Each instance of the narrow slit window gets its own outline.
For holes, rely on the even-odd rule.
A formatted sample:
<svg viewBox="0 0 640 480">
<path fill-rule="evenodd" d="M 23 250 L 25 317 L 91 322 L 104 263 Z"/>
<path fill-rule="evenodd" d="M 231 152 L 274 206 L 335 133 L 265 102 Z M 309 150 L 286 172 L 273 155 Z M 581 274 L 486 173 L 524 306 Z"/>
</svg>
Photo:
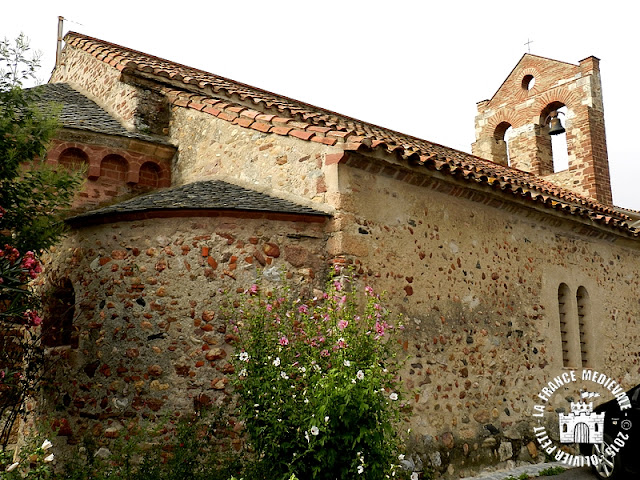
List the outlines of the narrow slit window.
<svg viewBox="0 0 640 480">
<path fill-rule="evenodd" d="M 588 339 L 589 329 L 589 298 L 587 290 L 582 286 L 578 288 L 576 296 L 578 317 L 580 344 L 582 367 L 584 368 L 591 367 L 590 348 Z"/>
</svg>

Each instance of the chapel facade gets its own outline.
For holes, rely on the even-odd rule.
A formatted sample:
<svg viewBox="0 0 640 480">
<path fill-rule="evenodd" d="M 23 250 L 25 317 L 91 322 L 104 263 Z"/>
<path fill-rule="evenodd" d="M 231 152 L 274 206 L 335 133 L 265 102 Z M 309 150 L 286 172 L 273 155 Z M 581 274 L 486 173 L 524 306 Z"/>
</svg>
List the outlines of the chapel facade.
<svg viewBox="0 0 640 480">
<path fill-rule="evenodd" d="M 410 457 L 415 466 L 430 465 L 443 475 L 454 477 L 492 462 L 537 461 L 541 455 L 531 431 L 530 408 L 539 389 L 566 369 L 594 368 L 630 387 L 638 383 L 639 234 L 629 213 L 612 206 L 597 59 L 591 57 L 576 65 L 525 55 L 492 99 L 479 104 L 473 155 L 398 133 L 208 73 L 71 31 L 47 89 L 62 91 L 71 106 L 82 103 L 87 120 L 75 123 L 71 114 L 47 158 L 52 164 L 86 163 L 89 175 L 67 238 L 49 253 L 46 282 L 69 304 L 51 336 L 49 354 L 64 359 L 50 403 L 62 439 L 72 444 L 88 431 L 117 439 L 127 418 L 193 409 L 195 403 L 217 404 L 233 395 L 227 376 L 232 372 L 233 337 L 218 317 L 215 291 L 245 289 L 259 276 L 277 283 L 281 269 L 300 290 L 320 288 L 331 264 L 352 264 L 359 282 L 387 292 L 392 307 L 405 318 L 403 379 L 410 396 Z M 565 120 L 569 165 L 567 171 L 553 172 L 546 121 L 550 113 L 564 106 L 568 109 Z M 515 133 L 508 154 L 503 135 L 510 125 Z"/>
</svg>

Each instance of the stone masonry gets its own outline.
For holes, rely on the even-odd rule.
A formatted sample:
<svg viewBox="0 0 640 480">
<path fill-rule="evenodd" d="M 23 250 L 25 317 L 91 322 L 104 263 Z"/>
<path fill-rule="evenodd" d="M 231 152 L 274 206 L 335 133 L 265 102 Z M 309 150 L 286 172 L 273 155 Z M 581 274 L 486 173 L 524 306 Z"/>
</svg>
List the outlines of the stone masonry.
<svg viewBox="0 0 640 480">
<path fill-rule="evenodd" d="M 71 235 L 48 254 L 47 286 L 64 286 L 75 297 L 72 344 L 52 347 L 49 354 L 64 360 L 56 378 L 56 392 L 46 399 L 49 411 L 55 411 L 61 437 L 72 445 L 85 433 L 117 438 L 128 420 L 192 411 L 199 402 L 222 405 L 234 396 L 229 381 L 234 337 L 219 316 L 220 291 L 243 292 L 261 275 L 276 283 L 282 270 L 297 289 L 309 292 L 322 286 L 328 266 L 338 261 L 352 265 L 359 283 L 386 292 L 391 308 L 404 316 L 406 328 L 402 342 L 403 381 L 409 394 L 408 460 L 453 478 L 472 474 L 485 465 L 542 461 L 531 430 L 531 408 L 539 389 L 566 369 L 564 351 L 629 387 L 640 381 L 638 231 L 629 226 L 630 218 L 611 206 L 597 59 L 590 57 L 576 66 L 526 54 L 491 100 L 480 103 L 474 156 L 390 131 L 92 38 L 69 33 L 63 63 L 53 72 L 52 81 L 64 82 L 92 100 L 133 133 L 144 129 L 150 151 L 136 153 L 124 134 L 107 136 L 123 158 L 131 159 L 122 170 L 104 156 L 88 143 L 73 144 L 89 157 L 89 171 L 128 184 L 148 156 L 162 169 L 162 185 L 181 186 L 204 180 L 222 180 L 323 213 L 319 216 L 249 211 L 203 200 L 198 208 L 147 208 L 126 216 L 116 202 L 106 215 L 71 220 Z M 550 109 L 568 106 L 569 173 L 554 173 L 545 151 L 543 122 Z M 569 339 L 563 332 L 559 292 L 567 292 L 576 312 L 581 301 L 580 329 Z M 500 142 L 507 124 L 519 132 L 508 167 Z M 50 153 L 52 161 L 70 145 L 63 137 Z M 531 91 L 522 86 L 527 74 L 537 79 Z M 109 201 L 135 192 L 122 190 Z M 547 411 L 561 407 L 559 398 Z"/>
</svg>

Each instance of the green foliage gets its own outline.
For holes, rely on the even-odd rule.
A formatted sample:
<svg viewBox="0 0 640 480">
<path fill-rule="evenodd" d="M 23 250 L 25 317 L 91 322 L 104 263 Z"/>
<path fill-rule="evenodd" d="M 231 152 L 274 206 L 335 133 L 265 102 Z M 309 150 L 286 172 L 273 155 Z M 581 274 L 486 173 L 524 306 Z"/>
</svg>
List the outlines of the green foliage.
<svg viewBox="0 0 640 480">
<path fill-rule="evenodd" d="M 55 170 L 45 163 L 47 147 L 59 127 L 58 118 L 59 107 L 43 103 L 40 88 L 24 89 L 20 87 L 23 81 L 34 77 L 34 73 L 39 65 L 38 57 L 27 57 L 28 41 L 22 34 L 13 45 L 7 40 L 0 42 L 0 65 L 7 65 L 7 71 L 0 71 L 0 206 L 6 210 L 0 232 L 0 245 L 11 244 L 21 252 L 31 250 L 37 252 L 52 245 L 64 231 L 62 219 L 65 210 L 70 204 L 82 178 L 82 172 L 75 172 L 62 169 Z"/>
<path fill-rule="evenodd" d="M 87 435 L 61 466 L 55 469 L 51 467 L 53 458 L 49 450 L 51 444 L 47 440 L 37 447 L 36 439 L 42 440 L 42 435 L 30 435 L 31 442 L 22 449 L 16 462 L 8 451 L 0 452 L 0 478 L 8 480 L 216 480 L 227 480 L 239 470 L 238 457 L 230 453 L 230 446 L 216 434 L 216 430 L 225 429 L 225 416 L 219 410 L 216 415 L 210 412 L 203 412 L 178 421 L 169 421 L 162 425 L 148 428 L 131 423 L 120 438 L 108 445 L 108 455 L 106 448 L 101 450 L 97 438 Z"/>
<path fill-rule="evenodd" d="M 53 444 L 48 440 L 44 440 L 40 446 L 36 435 L 27 444 L 21 448 L 16 459 L 7 451 L 0 451 L 0 477 L 4 480 L 48 480 L 52 478 L 53 472 L 51 465 L 54 459 L 54 455 L 49 450 Z"/>
<path fill-rule="evenodd" d="M 549 467 L 545 469 L 540 471 L 537 475 L 540 476 L 554 476 L 563 473 L 566 469 L 562 467 L 556 466 L 554 467 Z"/>
<path fill-rule="evenodd" d="M 245 478 L 283 480 L 294 474 L 301 479 L 381 479 L 394 475 L 401 478 L 403 474 L 397 465 L 400 441 L 396 431 L 404 403 L 398 375 L 398 364 L 394 360 L 396 343 L 392 338 L 400 327 L 370 288 L 366 288 L 364 309 L 358 309 L 357 293 L 346 276 L 332 278 L 325 294 L 319 298 L 303 300 L 294 298 L 286 288 L 276 292 L 265 293 L 255 284 L 229 315 L 240 338 L 236 364 L 237 379 L 235 383 L 240 398 L 239 410 L 254 457 L 247 469 Z"/>
<path fill-rule="evenodd" d="M 31 288 L 31 282 L 40 271 L 37 258 L 41 250 L 53 245 L 64 232 L 63 216 L 81 182 L 82 172 L 52 169 L 45 161 L 47 146 L 58 128 L 57 107 L 43 104 L 38 88 L 25 90 L 21 88 L 22 82 L 34 78 L 39 62 L 38 56 L 29 56 L 28 40 L 21 34 L 14 43 L 4 40 L 0 42 L 0 451 L 7 446 L 13 426 L 24 410 L 25 399 L 34 393 L 41 378 L 43 357 L 37 326 L 42 322 L 37 313 L 39 303 Z"/>
</svg>

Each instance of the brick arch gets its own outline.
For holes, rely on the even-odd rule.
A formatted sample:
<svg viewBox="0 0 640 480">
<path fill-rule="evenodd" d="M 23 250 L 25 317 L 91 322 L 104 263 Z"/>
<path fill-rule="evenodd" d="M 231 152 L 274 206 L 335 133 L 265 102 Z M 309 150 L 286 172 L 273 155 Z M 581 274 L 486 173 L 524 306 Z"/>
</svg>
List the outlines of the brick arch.
<svg viewBox="0 0 640 480">
<path fill-rule="evenodd" d="M 580 101 L 575 94 L 571 92 L 565 87 L 558 87 L 543 94 L 536 98 L 533 105 L 530 107 L 530 111 L 535 112 L 539 112 L 541 118 L 540 123 L 542 123 L 550 111 L 561 106 L 567 106 L 568 109 L 574 112 L 580 105 Z"/>
<path fill-rule="evenodd" d="M 504 109 L 497 112 L 489 118 L 486 124 L 483 128 L 481 138 L 488 138 L 486 137 L 496 138 L 496 133 L 503 124 L 509 124 L 512 128 L 517 128 L 527 123 L 526 121 L 526 117 L 520 114 L 515 112 L 511 109 Z"/>
<path fill-rule="evenodd" d="M 520 88 L 518 98 L 522 100 L 527 98 L 538 94 L 540 89 L 540 84 L 542 77 L 541 73 L 533 67 L 526 67 L 517 73 L 517 81 Z M 524 87 L 523 83 L 524 78 L 530 74 L 535 80 L 535 84 L 532 89 L 528 90 Z"/>
<path fill-rule="evenodd" d="M 147 161 L 140 165 L 137 175 L 137 182 L 138 186 L 155 188 L 169 186 L 170 182 L 170 177 L 169 173 L 165 167 L 153 161 Z"/>
<path fill-rule="evenodd" d="M 100 177 L 113 180 L 122 183 L 126 181 L 129 169 L 129 163 L 123 156 L 116 154 L 109 154 L 103 158 L 100 164 Z"/>
<path fill-rule="evenodd" d="M 80 148 L 74 147 L 70 147 L 63 150 L 60 154 L 57 159 L 57 163 L 62 166 L 66 168 L 72 169 L 80 167 L 84 168 L 89 165 L 89 155 L 85 151 Z"/>
</svg>

